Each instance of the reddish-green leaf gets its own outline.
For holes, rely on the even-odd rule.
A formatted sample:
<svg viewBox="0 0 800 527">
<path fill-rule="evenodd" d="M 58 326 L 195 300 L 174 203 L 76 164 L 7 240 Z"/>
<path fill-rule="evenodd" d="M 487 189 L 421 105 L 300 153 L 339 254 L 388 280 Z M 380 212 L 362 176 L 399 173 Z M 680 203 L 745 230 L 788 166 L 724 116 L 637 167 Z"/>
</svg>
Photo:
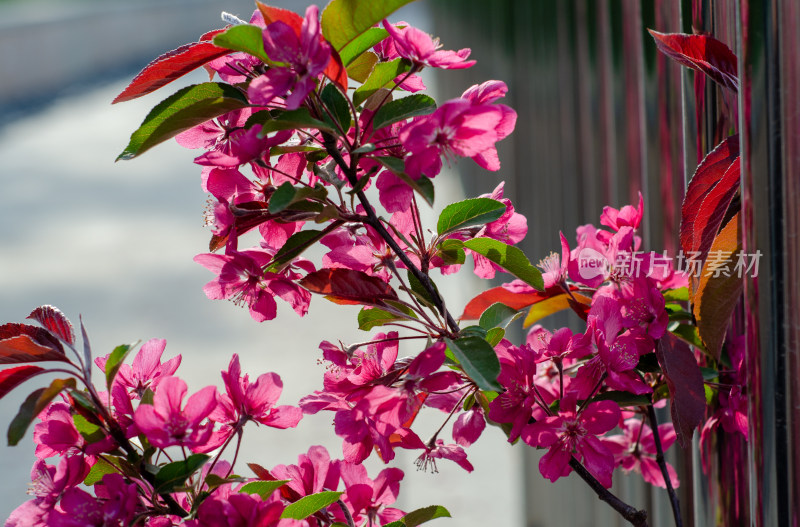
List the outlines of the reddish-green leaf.
<svg viewBox="0 0 800 527">
<path fill-rule="evenodd" d="M 332 50 L 331 56 L 328 64 L 323 72 L 324 75 L 337 85 L 342 92 L 347 93 L 348 85 L 348 73 L 342 60 L 336 50 Z"/>
<path fill-rule="evenodd" d="M 302 16 L 290 10 L 266 5 L 264 3 L 257 1 L 256 4 L 264 19 L 267 25 L 280 21 L 292 28 L 296 35 L 300 36 L 303 20 L 304 20 Z"/>
<path fill-rule="evenodd" d="M 323 269 L 309 274 L 297 283 L 301 286 L 313 293 L 326 295 L 338 303 L 349 304 L 360 304 L 375 305 L 386 299 L 397 300 L 397 294 L 391 286 L 379 279 L 362 272 L 348 269 Z"/>
<path fill-rule="evenodd" d="M 682 206 L 680 234 L 681 247 L 687 255 L 697 251 L 700 243 L 695 238 L 695 223 L 700 216 L 700 212 L 703 207 L 703 202 L 706 197 L 720 182 L 739 156 L 739 135 L 729 137 L 708 153 L 696 170 L 688 186 Z M 704 230 L 701 224 L 700 233 Z"/>
<path fill-rule="evenodd" d="M 30 424 L 60 392 L 66 388 L 74 388 L 76 384 L 75 378 L 68 378 L 66 379 L 57 379 L 53 380 L 49 387 L 38 389 L 31 393 L 22 404 L 18 413 L 10 423 L 7 436 L 9 446 L 15 446 L 24 436 L 27 429 Z"/>
<path fill-rule="evenodd" d="M 11 323 L 0 326 L 0 364 L 7 364 L 46 361 L 61 361 L 68 362 L 60 342 L 56 339 L 46 330 L 32 325 Z"/>
<path fill-rule="evenodd" d="M 558 286 L 551 287 L 542 292 L 536 291 L 522 293 L 511 291 L 501 286 L 487 290 L 472 299 L 465 308 L 461 318 L 467 320 L 479 319 L 482 313 L 493 304 L 499 302 L 504 304 L 514 309 L 519 310 L 550 298 L 563 294 L 564 292 L 562 288 Z M 573 285 L 572 290 L 578 290 Z"/>
<path fill-rule="evenodd" d="M 739 234 L 739 217 L 737 213 L 722 230 L 714 241 L 709 252 L 709 258 L 703 268 L 698 287 L 693 298 L 693 309 L 700 337 L 706 348 L 714 357 L 718 359 L 733 311 L 741 294 L 743 286 L 742 276 L 734 268 L 741 249 L 741 240 Z M 722 262 L 727 266 L 727 273 L 714 269 Z"/>
<path fill-rule="evenodd" d="M 703 421 L 706 404 L 702 373 L 689 346 L 668 332 L 658 340 L 656 348 L 656 356 L 667 381 L 671 404 L 671 415 L 679 443 L 684 449 L 690 444 L 694 429 Z"/>
<path fill-rule="evenodd" d="M 32 377 L 46 370 L 38 366 L 25 365 L 6 369 L 0 371 L 0 399 L 6 395 L 17 386 Z"/>
<path fill-rule="evenodd" d="M 700 252 L 700 258 L 704 260 L 721 226 L 733 198 L 740 186 L 740 158 L 737 157 L 733 162 L 720 180 L 706 195 L 694 221 L 694 228 L 693 242 L 695 246 L 695 250 Z"/>
<path fill-rule="evenodd" d="M 130 160 L 156 145 L 184 131 L 204 122 L 234 110 L 248 106 L 248 101 L 241 91 L 230 85 L 222 83 L 204 83 L 183 88 L 154 107 L 137 130 L 132 134 L 129 144 L 116 160 Z"/>
<path fill-rule="evenodd" d="M 342 49 L 370 28 L 384 19 L 399 8 L 414 0 L 392 0 L 370 1 L 348 0 L 331 0 L 323 11 L 321 19 L 322 34 L 333 46 L 337 51 Z"/>
<path fill-rule="evenodd" d="M 69 344 L 74 344 L 75 340 L 73 326 L 66 316 L 56 307 L 49 305 L 45 305 L 37 308 L 30 313 L 27 318 L 35 320 L 41 324 L 48 330 Z"/>
<path fill-rule="evenodd" d="M 147 65 L 112 102 L 112 104 L 134 99 L 152 92 L 192 71 L 216 58 L 229 54 L 230 50 L 219 47 L 207 41 L 201 41 L 184 45 L 174 50 L 160 56 Z M 203 35 L 203 40 L 210 40 L 216 35 L 226 30 L 220 29 Z"/>
<path fill-rule="evenodd" d="M 659 50 L 674 60 L 683 65 L 701 72 L 722 86 L 738 92 L 739 80 L 737 70 L 737 57 L 724 43 L 708 35 L 693 35 L 674 33 L 666 34 L 648 30 L 653 37 Z"/>
</svg>

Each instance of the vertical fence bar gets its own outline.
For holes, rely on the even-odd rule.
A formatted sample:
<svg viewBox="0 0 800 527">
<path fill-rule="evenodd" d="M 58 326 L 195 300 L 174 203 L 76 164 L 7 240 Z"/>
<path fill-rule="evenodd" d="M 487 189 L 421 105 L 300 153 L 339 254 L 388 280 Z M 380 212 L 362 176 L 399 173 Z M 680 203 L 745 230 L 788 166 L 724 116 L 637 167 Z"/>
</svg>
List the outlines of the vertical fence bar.
<svg viewBox="0 0 800 527">
<path fill-rule="evenodd" d="M 797 7 L 791 3 L 740 0 L 739 23 L 741 30 L 739 64 L 742 80 L 740 107 L 742 138 L 742 161 L 743 249 L 745 253 L 762 252 L 758 276 L 745 281 L 747 351 L 750 397 L 750 458 L 752 526 L 799 525 L 798 480 L 800 457 L 796 451 L 799 441 L 800 406 L 797 391 L 798 359 L 799 259 L 798 155 L 800 151 L 797 93 L 789 93 L 786 89 L 797 89 L 800 78 L 796 62 L 798 41 L 792 24 L 798 21 Z"/>
</svg>

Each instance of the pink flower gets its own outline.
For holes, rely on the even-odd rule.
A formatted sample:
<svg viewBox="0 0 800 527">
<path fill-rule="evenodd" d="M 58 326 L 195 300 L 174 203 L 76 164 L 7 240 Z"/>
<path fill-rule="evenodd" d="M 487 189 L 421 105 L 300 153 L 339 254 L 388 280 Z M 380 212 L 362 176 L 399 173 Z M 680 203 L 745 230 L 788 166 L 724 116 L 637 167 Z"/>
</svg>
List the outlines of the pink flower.
<svg viewBox="0 0 800 527">
<path fill-rule="evenodd" d="M 231 484 L 226 484 L 219 487 L 199 505 L 196 519 L 185 522 L 184 527 L 281 527 L 300 526 L 305 524 L 295 520 L 281 520 L 280 517 L 285 507 L 280 501 L 264 501 L 255 494 L 240 493 L 232 491 Z"/>
<path fill-rule="evenodd" d="M 550 449 L 541 459 L 539 465 L 542 476 L 553 482 L 571 472 L 570 461 L 574 454 L 606 489 L 612 485 L 612 475 L 615 465 L 613 455 L 597 436 L 606 433 L 617 425 L 621 415 L 619 407 L 611 401 L 602 401 L 590 403 L 579 414 L 576 409 L 577 398 L 572 394 L 562 398 L 559 415 L 547 417 L 525 427 L 522 432 L 521 437 L 528 445 Z"/>
<path fill-rule="evenodd" d="M 255 383 L 250 383 L 247 373 L 242 377 L 238 355 L 234 353 L 227 371 L 222 372 L 226 393 L 217 396 L 217 406 L 208 418 L 223 425 L 221 429 L 214 434 L 215 438 L 203 451 L 212 449 L 220 445 L 231 435 L 240 429 L 249 420 L 272 427 L 282 429 L 296 427 L 302 416 L 302 412 L 299 408 L 290 406 L 275 406 L 282 390 L 282 381 L 276 373 L 266 373 L 259 376 Z"/>
<path fill-rule="evenodd" d="M 246 305 L 249 309 L 252 318 L 259 322 L 274 319 L 277 313 L 277 307 L 273 296 L 279 296 L 290 303 L 297 313 L 302 316 L 306 314 L 310 300 L 310 293 L 296 285 L 292 280 L 300 277 L 288 268 L 280 274 L 263 271 L 263 267 L 269 263 L 271 257 L 268 253 L 258 250 L 245 250 L 224 255 L 212 254 L 200 254 L 193 259 L 219 276 L 204 286 L 204 291 L 210 299 L 228 299 L 239 305 Z"/>
<path fill-rule="evenodd" d="M 505 96 L 508 90 L 507 86 L 503 81 L 490 80 L 478 85 L 474 85 L 466 90 L 461 97 L 472 102 L 473 106 L 488 105 Z M 518 114 L 510 107 L 500 104 L 493 105 L 500 113 L 500 120 L 495 129 L 496 141 L 502 140 L 513 132 Z M 496 148 L 493 146 L 472 157 L 478 165 L 488 170 L 495 171 L 499 170 L 500 163 Z"/>
<path fill-rule="evenodd" d="M 327 67 L 331 53 L 330 45 L 322 39 L 318 17 L 318 8 L 312 5 L 307 8 L 299 36 L 289 25 L 281 21 L 272 22 L 263 31 L 264 49 L 271 60 L 285 65 L 272 67 L 263 75 L 253 80 L 248 87 L 248 97 L 253 104 L 266 105 L 272 103 L 275 98 L 291 93 L 286 99 L 286 108 L 291 110 L 299 107 L 307 95 L 314 89 L 317 78 Z"/>
<path fill-rule="evenodd" d="M 566 280 L 568 276 L 568 266 L 570 259 L 570 250 L 568 242 L 564 234 L 560 232 L 561 252 L 560 258 L 557 253 L 553 252 L 548 256 L 541 260 L 537 266 L 544 272 L 542 274 L 545 290 L 556 285 L 561 285 L 564 289 L 566 286 Z"/>
<path fill-rule="evenodd" d="M 600 220 L 601 224 L 611 228 L 615 231 L 619 231 L 621 227 L 626 226 L 630 227 L 634 230 L 638 228 L 642 220 L 644 211 L 643 198 L 640 191 L 638 207 L 635 208 L 630 205 L 625 205 L 619 210 L 608 206 L 604 207 Z"/>
<path fill-rule="evenodd" d="M 406 160 L 406 171 L 412 177 L 417 178 L 422 174 L 432 178 L 439 173 L 442 167 L 441 156 L 443 155 L 449 159 L 454 156 L 473 157 L 492 151 L 500 137 L 498 129 L 504 118 L 504 112 L 494 105 L 474 105 L 471 101 L 464 99 L 455 99 L 444 103 L 431 114 L 415 118 L 400 130 L 399 139 L 409 154 Z"/>
<path fill-rule="evenodd" d="M 448 459 L 453 461 L 468 472 L 472 472 L 474 468 L 468 460 L 465 452 L 462 447 L 454 444 L 445 445 L 442 439 L 437 439 L 434 445 L 428 445 L 425 452 L 414 462 L 420 470 L 427 470 L 430 466 L 432 473 L 437 473 L 438 469 L 436 463 L 436 459 Z"/>
<path fill-rule="evenodd" d="M 393 504 L 397 499 L 400 488 L 400 482 L 404 477 L 402 470 L 395 468 L 389 468 L 382 470 L 374 480 L 368 477 L 366 468 L 362 465 L 343 462 L 341 466 L 341 477 L 344 483 L 346 491 L 342 498 L 350 510 L 355 524 L 361 524 L 369 518 L 369 523 L 379 521 L 378 525 L 384 525 L 400 519 L 405 513 L 401 510 L 388 506 Z M 338 519 L 345 520 L 339 509 L 332 511 Z"/>
<path fill-rule="evenodd" d="M 610 436 L 603 438 L 603 442 L 613 454 L 617 464 L 621 465 L 626 472 L 634 471 L 641 473 L 645 481 L 655 486 L 666 488 L 666 484 L 662 473 L 656 461 L 657 450 L 652 429 L 639 419 L 632 418 L 625 421 L 622 427 L 623 434 Z M 677 437 L 672 423 L 667 423 L 658 426 L 659 436 L 663 451 L 667 451 L 675 441 Z M 679 479 L 673 467 L 667 462 L 667 470 L 673 487 L 677 488 L 679 484 Z"/>
<path fill-rule="evenodd" d="M 130 364 L 121 364 L 114 382 L 120 384 L 129 390 L 139 399 L 148 388 L 154 390 L 162 380 L 173 375 L 181 363 L 182 357 L 179 355 L 165 362 L 160 361 L 166 345 L 166 339 L 151 339 L 144 343 Z M 97 359 L 96 363 L 104 370 L 107 357 Z"/>
<path fill-rule="evenodd" d="M 453 437 L 457 444 L 466 447 L 470 446 L 479 438 L 486 426 L 483 408 L 479 404 L 475 404 L 471 409 L 460 414 L 453 426 Z"/>
<path fill-rule="evenodd" d="M 439 50 L 440 46 L 438 39 L 434 39 L 426 33 L 416 28 L 409 26 L 398 28 L 384 20 L 383 25 L 393 39 L 397 53 L 402 57 L 410 60 L 417 69 L 425 66 L 436 67 L 444 69 L 461 69 L 470 67 L 475 64 L 475 60 L 466 60 L 471 50 L 467 48 L 462 49 L 456 52 L 452 51 Z"/>
<path fill-rule="evenodd" d="M 134 415 L 135 423 L 153 445 L 160 448 L 176 445 L 192 448 L 204 446 L 211 437 L 213 424 L 208 422 L 202 423 L 216 407 L 216 387 L 209 386 L 190 396 L 185 407 L 181 408 L 187 389 L 186 382 L 176 377 L 170 377 L 163 380 L 155 392 L 152 405 L 140 404 Z"/>
<path fill-rule="evenodd" d="M 340 474 L 340 461 L 331 461 L 329 453 L 323 446 L 313 446 L 309 448 L 308 453 L 299 455 L 297 465 L 278 465 L 269 472 L 278 479 L 286 479 L 291 480 L 286 485 L 301 497 L 327 490 L 337 490 Z"/>
<path fill-rule="evenodd" d="M 62 458 L 57 467 L 47 464 L 41 459 L 34 464 L 31 474 L 32 481 L 29 492 L 36 497 L 24 503 L 15 509 L 5 523 L 5 527 L 46 527 L 51 525 L 50 517 L 58 501 L 66 491 L 83 482 L 91 467 L 82 455 Z"/>
</svg>

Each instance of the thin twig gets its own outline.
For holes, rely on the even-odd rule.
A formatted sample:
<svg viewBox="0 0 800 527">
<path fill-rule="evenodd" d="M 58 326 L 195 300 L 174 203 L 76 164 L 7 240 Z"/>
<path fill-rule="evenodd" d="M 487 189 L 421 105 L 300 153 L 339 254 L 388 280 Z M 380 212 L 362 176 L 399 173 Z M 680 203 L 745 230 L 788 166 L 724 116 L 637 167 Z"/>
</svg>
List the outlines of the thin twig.
<svg viewBox="0 0 800 527">
<path fill-rule="evenodd" d="M 654 440 L 657 452 L 656 460 L 659 466 L 665 482 L 672 509 L 676 527 L 683 527 L 679 499 L 672 485 L 668 471 L 659 434 L 657 417 L 653 405 L 648 405 L 647 409 Z"/>
<path fill-rule="evenodd" d="M 625 503 L 603 486 L 578 460 L 573 457 L 570 461 L 570 466 L 592 489 L 597 495 L 599 499 L 607 503 L 627 521 L 636 527 L 647 527 L 647 512 L 643 510 L 639 510 Z"/>
<path fill-rule="evenodd" d="M 346 519 L 348 527 L 355 527 L 354 521 L 352 516 L 348 508 L 344 502 L 340 498 L 337 502 L 343 513 Z"/>
</svg>

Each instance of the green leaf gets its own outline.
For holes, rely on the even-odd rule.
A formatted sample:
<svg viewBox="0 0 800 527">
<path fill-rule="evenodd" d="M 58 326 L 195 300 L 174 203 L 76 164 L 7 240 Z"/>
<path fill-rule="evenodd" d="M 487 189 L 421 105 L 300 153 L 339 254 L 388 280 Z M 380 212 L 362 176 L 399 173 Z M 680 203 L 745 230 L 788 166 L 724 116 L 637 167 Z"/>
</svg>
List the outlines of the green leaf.
<svg viewBox="0 0 800 527">
<path fill-rule="evenodd" d="M 719 373 L 716 369 L 704 367 L 700 367 L 701 373 L 703 377 L 704 381 L 710 381 L 719 377 Z"/>
<path fill-rule="evenodd" d="M 239 24 L 231 27 L 224 32 L 215 36 L 212 41 L 217 46 L 236 51 L 241 51 L 257 57 L 266 63 L 273 63 L 265 52 L 263 40 L 262 28 L 254 25 L 246 24 Z"/>
<path fill-rule="evenodd" d="M 273 270 L 278 269 L 291 261 L 327 234 L 325 231 L 321 231 L 311 229 L 298 232 L 292 235 L 278 251 L 273 258 L 267 270 Z"/>
<path fill-rule="evenodd" d="M 301 520 L 306 518 L 337 501 L 344 492 L 324 491 L 319 493 L 308 495 L 293 503 L 287 506 L 281 515 L 281 519 L 292 519 Z"/>
<path fill-rule="evenodd" d="M 503 390 L 497 381 L 500 370 L 500 363 L 492 346 L 482 338 L 474 336 L 469 336 L 453 340 L 447 339 L 448 346 L 451 350 L 468 376 L 483 390 Z"/>
<path fill-rule="evenodd" d="M 683 287 L 675 289 L 671 289 L 663 291 L 663 295 L 666 302 L 689 301 L 689 292 L 688 287 Z"/>
<path fill-rule="evenodd" d="M 365 52 L 383 40 L 388 37 L 388 33 L 385 29 L 377 27 L 371 27 L 342 48 L 339 52 L 343 65 L 348 66 Z"/>
<path fill-rule="evenodd" d="M 332 0 L 323 11 L 321 18 L 321 26 L 323 35 L 333 46 L 337 51 L 341 51 L 357 38 L 401 7 L 414 0 L 382 0 L 378 2 L 346 0 Z"/>
<path fill-rule="evenodd" d="M 610 400 L 622 407 L 639 406 L 645 406 L 651 404 L 650 396 L 645 394 L 637 395 L 629 392 L 621 391 L 610 391 L 598 395 L 593 398 L 592 401 Z"/>
<path fill-rule="evenodd" d="M 270 198 L 268 208 L 269 213 L 276 214 L 286 209 L 291 204 L 295 197 L 296 190 L 292 184 L 289 181 L 285 182 L 279 187 L 274 192 Z"/>
<path fill-rule="evenodd" d="M 262 499 L 266 499 L 277 489 L 290 481 L 291 480 L 274 480 L 270 481 L 256 481 L 245 484 L 239 491 L 239 493 L 255 494 L 259 495 Z"/>
<path fill-rule="evenodd" d="M 533 266 L 523 252 L 518 248 L 490 238 L 477 238 L 463 242 L 464 246 L 484 256 L 518 278 L 540 291 L 544 291 L 544 285 L 541 273 L 537 268 Z"/>
<path fill-rule="evenodd" d="M 353 93 L 353 101 L 356 106 L 359 105 L 382 87 L 390 87 L 394 86 L 394 79 L 410 70 L 410 63 L 403 59 L 399 58 L 391 61 L 376 64 L 371 73 L 364 83 Z"/>
<path fill-rule="evenodd" d="M 642 372 L 649 373 L 660 373 L 662 372 L 660 364 L 659 364 L 655 353 L 648 353 L 641 356 L 637 365 L 636 369 Z"/>
<path fill-rule="evenodd" d="M 294 110 L 281 112 L 272 119 L 264 120 L 259 136 L 263 137 L 269 133 L 282 130 L 311 128 L 336 133 L 336 129 L 328 124 L 311 117 L 307 108 L 301 108 Z M 270 112 L 264 112 L 269 116 Z"/>
<path fill-rule="evenodd" d="M 376 327 L 384 325 L 391 322 L 409 319 L 379 308 L 363 308 L 358 314 L 358 318 L 359 330 L 368 331 Z M 401 304 L 393 303 L 393 307 L 395 307 L 413 318 L 417 318 L 416 314 L 409 308 Z"/>
<path fill-rule="evenodd" d="M 75 388 L 76 382 L 74 378 L 68 378 L 66 379 L 54 379 L 47 388 L 41 388 L 36 390 L 29 395 L 22 404 L 18 412 L 9 425 L 7 436 L 9 446 L 16 446 L 24 436 L 30 424 L 60 392 L 66 388 Z"/>
<path fill-rule="evenodd" d="M 406 527 L 406 524 L 402 522 L 404 521 L 398 520 L 382 526 L 383 527 Z"/>
<path fill-rule="evenodd" d="M 698 329 L 696 326 L 685 324 L 679 324 L 674 328 L 669 331 L 689 344 L 705 352 L 706 349 L 699 335 Z"/>
<path fill-rule="evenodd" d="M 347 72 L 349 77 L 361 83 L 364 83 L 372 72 L 375 66 L 379 62 L 379 57 L 374 52 L 365 52 L 351 63 L 347 68 Z"/>
<path fill-rule="evenodd" d="M 498 327 L 490 329 L 487 333 L 486 339 L 489 344 L 494 347 L 498 345 L 505 335 L 505 329 Z"/>
<path fill-rule="evenodd" d="M 71 417 L 77 430 L 83 437 L 87 443 L 91 444 L 100 441 L 106 437 L 106 436 L 101 427 L 90 422 L 86 418 L 79 414 L 76 414 Z"/>
<path fill-rule="evenodd" d="M 418 509 L 405 515 L 401 520 L 407 527 L 416 527 L 421 524 L 440 517 L 451 517 L 450 513 L 445 507 L 437 505 L 434 505 Z"/>
<path fill-rule="evenodd" d="M 119 472 L 119 468 L 105 460 L 109 459 L 113 459 L 108 456 L 104 456 L 104 458 L 98 458 L 90 470 L 83 482 L 86 486 L 92 486 L 100 482 L 105 475 Z"/>
<path fill-rule="evenodd" d="M 427 95 L 419 94 L 414 94 L 406 97 L 394 100 L 383 105 L 375 114 L 373 118 L 373 129 L 377 130 L 397 122 L 402 121 L 415 116 L 428 114 L 432 112 L 436 109 L 436 101 Z"/>
<path fill-rule="evenodd" d="M 203 454 L 194 454 L 189 456 L 186 460 L 177 461 L 164 465 L 158 472 L 155 477 L 154 486 L 158 493 L 162 493 L 171 491 L 177 487 L 182 486 L 189 477 L 207 462 L 210 456 Z"/>
<path fill-rule="evenodd" d="M 480 326 L 487 330 L 499 327 L 504 329 L 514 320 L 523 314 L 519 311 L 514 309 L 502 303 L 498 302 L 493 304 L 486 309 L 481 316 L 479 322 Z"/>
<path fill-rule="evenodd" d="M 110 390 L 114 379 L 125 359 L 129 353 L 133 348 L 135 344 L 123 344 L 114 348 L 106 362 L 105 367 L 105 371 L 107 388 Z"/>
<path fill-rule="evenodd" d="M 459 230 L 483 225 L 499 219 L 506 210 L 506 205 L 498 201 L 487 198 L 473 198 L 448 205 L 442 212 L 439 217 L 437 224 L 437 231 L 440 236 Z"/>
<path fill-rule="evenodd" d="M 422 284 L 416 276 L 412 273 L 408 271 L 407 276 L 409 286 L 414 293 L 419 297 L 425 301 L 430 305 L 433 306 L 434 302 L 433 298 L 430 293 Z M 436 291 L 438 292 L 438 289 L 434 282 L 431 279 L 430 281 Z"/>
<path fill-rule="evenodd" d="M 340 90 L 333 84 L 328 84 L 322 91 L 320 98 L 332 116 L 333 121 L 327 113 L 323 112 L 323 119 L 328 123 L 335 128 L 340 127 L 342 132 L 346 134 L 350 128 L 352 119 L 350 111 L 350 107 L 347 100 Z"/>
<path fill-rule="evenodd" d="M 447 265 L 463 264 L 466 259 L 463 243 L 461 240 L 451 239 L 444 239 L 439 245 L 439 255 Z"/>
<path fill-rule="evenodd" d="M 116 160 L 130 160 L 162 142 L 184 131 L 204 122 L 234 110 L 248 106 L 247 98 L 241 91 L 228 84 L 210 82 L 185 87 L 161 102 L 150 111 L 140 126 L 131 136 L 129 143 Z"/>
</svg>

